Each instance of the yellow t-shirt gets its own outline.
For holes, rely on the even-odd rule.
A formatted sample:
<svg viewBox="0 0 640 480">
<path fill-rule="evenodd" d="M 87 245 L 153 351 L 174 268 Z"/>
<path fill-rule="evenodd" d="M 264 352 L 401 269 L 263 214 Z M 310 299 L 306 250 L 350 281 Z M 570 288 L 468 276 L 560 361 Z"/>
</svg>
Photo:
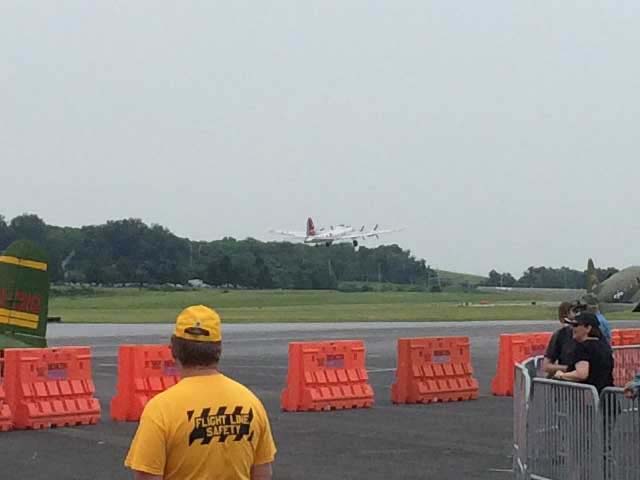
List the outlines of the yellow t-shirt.
<svg viewBox="0 0 640 480">
<path fill-rule="evenodd" d="M 249 389 L 222 374 L 184 378 L 177 384 L 151 399 L 144 409 L 137 431 L 124 464 L 129 468 L 155 475 L 163 475 L 163 480 L 199 480 L 204 479 L 229 480 L 250 480 L 251 465 L 270 463 L 274 460 L 276 450 L 266 412 L 261 402 Z"/>
</svg>

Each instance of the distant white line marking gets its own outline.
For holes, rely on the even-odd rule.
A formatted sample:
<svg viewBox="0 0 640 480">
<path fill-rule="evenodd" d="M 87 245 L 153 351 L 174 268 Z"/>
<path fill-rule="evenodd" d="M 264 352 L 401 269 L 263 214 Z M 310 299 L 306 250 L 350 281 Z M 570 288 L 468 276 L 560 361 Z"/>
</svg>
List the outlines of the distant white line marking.
<svg viewBox="0 0 640 480">
<path fill-rule="evenodd" d="M 408 453 L 407 452 L 411 453 L 415 452 L 415 450 L 409 449 L 389 449 L 387 450 L 363 450 L 359 452 L 359 453 L 372 455 L 371 454 L 377 455 L 382 454 Z"/>
<path fill-rule="evenodd" d="M 97 366 L 104 367 L 115 367 L 118 365 L 115 363 L 101 363 Z"/>
<path fill-rule="evenodd" d="M 487 471 L 496 472 L 509 473 L 513 473 L 513 469 L 494 468 L 493 468 L 492 468 Z"/>
<path fill-rule="evenodd" d="M 379 369 L 370 369 L 366 371 L 369 373 L 376 373 L 383 372 L 394 371 L 397 369 L 393 368 L 381 368 Z"/>
</svg>

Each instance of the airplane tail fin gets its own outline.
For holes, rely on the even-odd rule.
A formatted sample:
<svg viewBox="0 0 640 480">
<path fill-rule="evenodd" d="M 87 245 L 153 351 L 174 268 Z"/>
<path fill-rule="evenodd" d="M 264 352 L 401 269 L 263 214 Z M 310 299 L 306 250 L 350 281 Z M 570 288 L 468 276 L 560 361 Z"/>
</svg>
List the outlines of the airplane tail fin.
<svg viewBox="0 0 640 480">
<path fill-rule="evenodd" d="M 48 261 L 45 253 L 33 243 L 25 240 L 19 240 L 12 243 L 0 257 L 0 348 L 19 346 L 45 347 L 48 312 L 49 282 Z"/>
<path fill-rule="evenodd" d="M 307 220 L 307 224 L 306 231 L 307 236 L 312 236 L 316 234 L 314 223 L 311 217 L 310 216 Z"/>
<path fill-rule="evenodd" d="M 589 257 L 586 273 L 586 289 L 589 294 L 595 291 L 599 284 L 599 282 L 593 260 Z"/>
</svg>

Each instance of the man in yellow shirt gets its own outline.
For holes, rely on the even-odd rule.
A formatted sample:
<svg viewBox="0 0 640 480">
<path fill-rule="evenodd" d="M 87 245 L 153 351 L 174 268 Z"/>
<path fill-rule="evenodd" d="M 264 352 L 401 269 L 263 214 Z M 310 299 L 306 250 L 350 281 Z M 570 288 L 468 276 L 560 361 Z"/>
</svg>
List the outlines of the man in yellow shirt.
<svg viewBox="0 0 640 480">
<path fill-rule="evenodd" d="M 247 388 L 219 372 L 217 367 L 221 353 L 221 319 L 215 311 L 205 306 L 198 305 L 186 308 L 178 315 L 171 343 L 172 352 L 181 371 L 181 382 L 152 398 L 145 407 L 136 433 L 124 464 L 133 470 L 135 480 L 270 480 L 272 476 L 272 464 L 276 451 L 267 414 L 260 400 Z"/>
</svg>

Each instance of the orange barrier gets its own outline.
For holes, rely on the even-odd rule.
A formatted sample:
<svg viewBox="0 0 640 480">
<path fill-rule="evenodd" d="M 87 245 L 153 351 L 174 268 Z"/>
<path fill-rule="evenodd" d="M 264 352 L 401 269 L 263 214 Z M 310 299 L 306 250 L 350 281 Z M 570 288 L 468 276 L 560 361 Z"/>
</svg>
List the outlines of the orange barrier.
<svg viewBox="0 0 640 480">
<path fill-rule="evenodd" d="M 617 346 L 640 345 L 640 328 L 627 328 L 623 329 L 613 329 L 611 333 L 612 339 L 612 345 Z"/>
<path fill-rule="evenodd" d="M 634 345 L 632 346 L 619 346 L 613 350 L 614 362 L 614 368 L 613 373 L 614 381 L 614 385 L 618 387 L 624 387 L 629 381 L 633 380 L 636 374 L 640 372 L 640 345 Z"/>
<path fill-rule="evenodd" d="M 91 351 L 89 347 L 62 347 L 60 348 L 40 348 L 8 349 L 4 350 L 5 362 L 5 386 L 7 402 L 13 413 L 14 425 L 15 429 L 37 429 L 64 426 L 96 424 L 100 418 L 100 404 L 94 396 L 95 388 L 92 378 L 91 363 Z"/>
<path fill-rule="evenodd" d="M 0 349 L 0 431 L 7 431 L 12 429 L 12 418 L 11 411 L 8 404 L 6 402 L 5 393 L 3 385 L 4 361 L 2 357 L 2 352 Z"/>
<path fill-rule="evenodd" d="M 120 345 L 118 353 L 118 367 L 117 394 L 112 398 L 110 407 L 111 419 L 118 421 L 138 421 L 147 402 L 157 394 L 176 384 L 179 380 L 179 375 L 169 345 Z"/>
<path fill-rule="evenodd" d="M 314 411 L 371 407 L 374 402 L 374 392 L 368 381 L 368 376 L 365 366 L 365 348 L 362 340 L 352 341 L 308 342 L 289 342 L 287 385 L 281 394 L 281 408 L 285 411 Z"/>
<path fill-rule="evenodd" d="M 552 333 L 548 332 L 539 332 L 536 333 L 500 334 L 499 351 L 496 376 L 493 378 L 491 387 L 493 395 L 502 396 L 513 396 L 514 365 L 528 358 L 540 355 L 544 355 Z"/>
<path fill-rule="evenodd" d="M 468 337 L 435 337 L 431 338 L 410 338 L 398 339 L 397 348 L 398 354 L 396 376 L 396 383 L 392 384 L 391 401 L 396 404 L 442 402 L 469 400 L 477 399 L 479 390 L 479 383 L 473 376 L 473 370 L 470 355 L 470 343 Z"/>
</svg>

